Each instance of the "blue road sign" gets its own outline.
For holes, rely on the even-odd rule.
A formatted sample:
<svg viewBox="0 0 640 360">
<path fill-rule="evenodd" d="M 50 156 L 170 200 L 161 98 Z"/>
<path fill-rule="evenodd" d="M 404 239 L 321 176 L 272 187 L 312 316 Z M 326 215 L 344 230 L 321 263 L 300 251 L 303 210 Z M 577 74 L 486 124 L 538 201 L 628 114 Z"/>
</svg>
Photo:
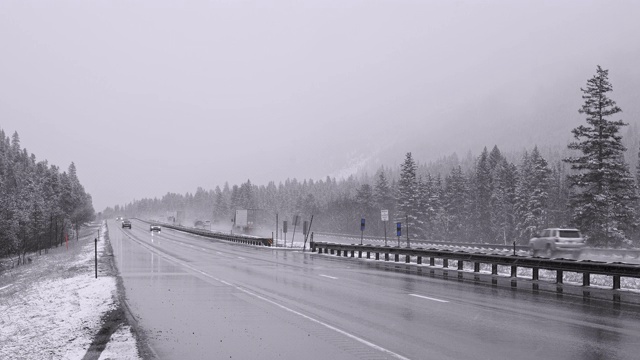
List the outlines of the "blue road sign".
<svg viewBox="0 0 640 360">
<path fill-rule="evenodd" d="M 399 223 L 396 223 L 397 237 L 401 236 L 401 222 L 397 222 Z"/>
<path fill-rule="evenodd" d="M 364 231 L 365 229 L 365 220 L 363 217 L 361 220 L 361 231 Z"/>
</svg>

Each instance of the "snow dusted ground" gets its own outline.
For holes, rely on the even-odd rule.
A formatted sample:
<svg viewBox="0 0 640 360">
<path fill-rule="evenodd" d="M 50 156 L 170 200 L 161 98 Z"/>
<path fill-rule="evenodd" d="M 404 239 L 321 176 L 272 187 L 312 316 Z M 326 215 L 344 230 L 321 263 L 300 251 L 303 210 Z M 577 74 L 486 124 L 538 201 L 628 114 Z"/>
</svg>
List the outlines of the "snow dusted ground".
<svg viewBox="0 0 640 360">
<path fill-rule="evenodd" d="M 115 275 L 108 265 L 109 259 L 105 255 L 105 236 L 106 224 L 85 229 L 79 241 L 70 240 L 68 248 L 64 246 L 53 249 L 46 255 L 31 255 L 32 263 L 11 269 L 5 269 L 0 275 L 0 347 L 0 359 L 82 359 L 91 345 L 94 338 L 103 325 L 101 319 L 104 314 L 118 306 L 118 299 Z M 136 342 L 128 325 L 120 325 L 99 358 L 104 359 L 139 359 Z M 97 280 L 94 271 L 94 240 L 99 227 L 101 236 L 98 242 L 98 255 L 99 263 Z"/>
</svg>

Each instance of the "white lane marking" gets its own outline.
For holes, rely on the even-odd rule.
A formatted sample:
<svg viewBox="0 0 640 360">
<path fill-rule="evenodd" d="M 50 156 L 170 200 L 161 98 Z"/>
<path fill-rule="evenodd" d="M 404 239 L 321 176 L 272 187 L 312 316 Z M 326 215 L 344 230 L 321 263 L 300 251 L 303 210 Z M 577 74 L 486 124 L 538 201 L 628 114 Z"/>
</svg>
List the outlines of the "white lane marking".
<svg viewBox="0 0 640 360">
<path fill-rule="evenodd" d="M 216 254 L 221 255 L 222 255 L 222 253 L 217 251 L 216 250 Z"/>
<path fill-rule="evenodd" d="M 385 348 L 368 341 L 350 333 L 340 329 L 336 327 L 292 309 L 280 304 L 276 302 L 244 289 L 237 286 L 231 285 L 235 287 L 234 288 L 247 294 L 272 304 L 282 309 L 304 318 L 348 337 L 367 346 L 401 360 L 410 360 L 410 359 Z"/>
<path fill-rule="evenodd" d="M 246 258 L 239 256 L 236 258 L 240 259 L 245 260 Z"/>
<path fill-rule="evenodd" d="M 7 289 L 8 288 L 14 285 L 12 284 L 10 284 L 1 288 L 0 289 L 1 290 Z"/>
<path fill-rule="evenodd" d="M 447 303 L 450 301 L 438 299 L 421 295 L 415 294 L 410 294 L 408 295 L 412 296 L 429 300 L 430 300 L 438 302 Z"/>
<path fill-rule="evenodd" d="M 332 279 L 337 279 L 339 278 L 327 275 L 321 274 L 318 276 L 320 276 Z"/>
<path fill-rule="evenodd" d="M 161 254 L 158 250 L 148 246 L 136 240 L 134 240 L 144 247 L 169 261 L 174 262 L 195 272 L 203 275 L 221 283 L 227 285 L 256 298 L 262 300 L 282 309 L 325 327 L 339 333 L 378 351 L 385 353 L 397 359 L 404 360 L 410 360 L 410 359 L 385 348 L 375 344 L 341 329 L 292 309 L 259 295 L 238 286 L 216 277 L 183 262 L 167 254 Z"/>
</svg>

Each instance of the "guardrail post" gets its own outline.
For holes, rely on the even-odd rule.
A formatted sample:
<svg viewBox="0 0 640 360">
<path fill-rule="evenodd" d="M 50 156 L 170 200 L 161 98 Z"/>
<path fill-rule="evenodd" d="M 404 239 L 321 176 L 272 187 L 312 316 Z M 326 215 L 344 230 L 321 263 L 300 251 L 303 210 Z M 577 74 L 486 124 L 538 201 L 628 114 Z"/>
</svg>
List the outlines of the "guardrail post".
<svg viewBox="0 0 640 360">
<path fill-rule="evenodd" d="M 417 256 L 417 264 L 422 264 L 422 256 Z"/>
<path fill-rule="evenodd" d="M 539 268 L 533 268 L 532 271 L 532 280 L 536 281 L 539 280 Z"/>
<path fill-rule="evenodd" d="M 333 255 L 334 253 L 334 249 L 330 249 L 330 254 Z M 339 252 L 338 250 L 338 254 L 339 256 Z"/>
<path fill-rule="evenodd" d="M 474 272 L 477 273 L 480 271 L 480 263 L 478 262 L 474 262 Z"/>
<path fill-rule="evenodd" d="M 464 262 L 462 260 L 458 260 L 458 269 L 459 271 L 463 271 L 464 269 Z"/>
<path fill-rule="evenodd" d="M 517 266 L 513 265 L 512 267 L 511 265 L 511 277 L 517 277 Z"/>
<path fill-rule="evenodd" d="M 492 275 L 497 275 L 498 273 L 498 269 L 497 264 L 492 264 Z"/>
<path fill-rule="evenodd" d="M 563 282 L 563 272 L 562 270 L 558 270 L 557 269 L 556 274 L 557 272 L 556 281 L 558 284 L 562 284 Z"/>
<path fill-rule="evenodd" d="M 385 261 L 389 261 L 389 253 L 385 253 Z"/>
<path fill-rule="evenodd" d="M 405 262 L 406 263 L 410 263 L 410 255 L 406 255 Z"/>
<path fill-rule="evenodd" d="M 434 257 L 430 257 L 430 266 L 435 266 L 435 261 Z"/>
<path fill-rule="evenodd" d="M 400 261 L 399 260 L 399 254 L 396 253 L 394 256 L 395 263 L 396 262 Z"/>
<path fill-rule="evenodd" d="M 613 290 L 617 290 L 620 289 L 620 276 L 618 275 L 614 275 L 613 278 Z"/>
<path fill-rule="evenodd" d="M 355 250 L 351 250 L 351 257 L 355 257 Z"/>
<path fill-rule="evenodd" d="M 367 253 L 366 258 L 369 259 L 370 259 L 370 251 L 367 251 L 366 255 Z"/>
<path fill-rule="evenodd" d="M 448 259 L 444 258 L 443 261 L 443 268 L 448 268 Z"/>
<path fill-rule="evenodd" d="M 378 260 L 379 260 L 379 257 L 380 253 L 378 252 L 374 253 L 376 254 L 375 259 Z"/>
<path fill-rule="evenodd" d="M 358 252 L 358 258 L 362 258 L 362 252 L 360 249 Z"/>
</svg>

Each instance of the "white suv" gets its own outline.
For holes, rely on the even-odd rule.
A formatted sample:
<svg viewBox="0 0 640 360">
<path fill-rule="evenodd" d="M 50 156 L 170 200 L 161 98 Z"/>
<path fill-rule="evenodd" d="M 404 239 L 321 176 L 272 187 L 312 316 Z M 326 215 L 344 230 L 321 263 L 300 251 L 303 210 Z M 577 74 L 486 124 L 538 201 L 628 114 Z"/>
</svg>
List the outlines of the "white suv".
<svg viewBox="0 0 640 360">
<path fill-rule="evenodd" d="M 572 229 L 550 228 L 541 231 L 537 237 L 530 239 L 529 244 L 532 255 L 535 256 L 541 254 L 545 257 L 551 257 L 557 252 L 571 252 L 577 257 L 585 246 L 585 241 L 578 229 Z"/>
</svg>

